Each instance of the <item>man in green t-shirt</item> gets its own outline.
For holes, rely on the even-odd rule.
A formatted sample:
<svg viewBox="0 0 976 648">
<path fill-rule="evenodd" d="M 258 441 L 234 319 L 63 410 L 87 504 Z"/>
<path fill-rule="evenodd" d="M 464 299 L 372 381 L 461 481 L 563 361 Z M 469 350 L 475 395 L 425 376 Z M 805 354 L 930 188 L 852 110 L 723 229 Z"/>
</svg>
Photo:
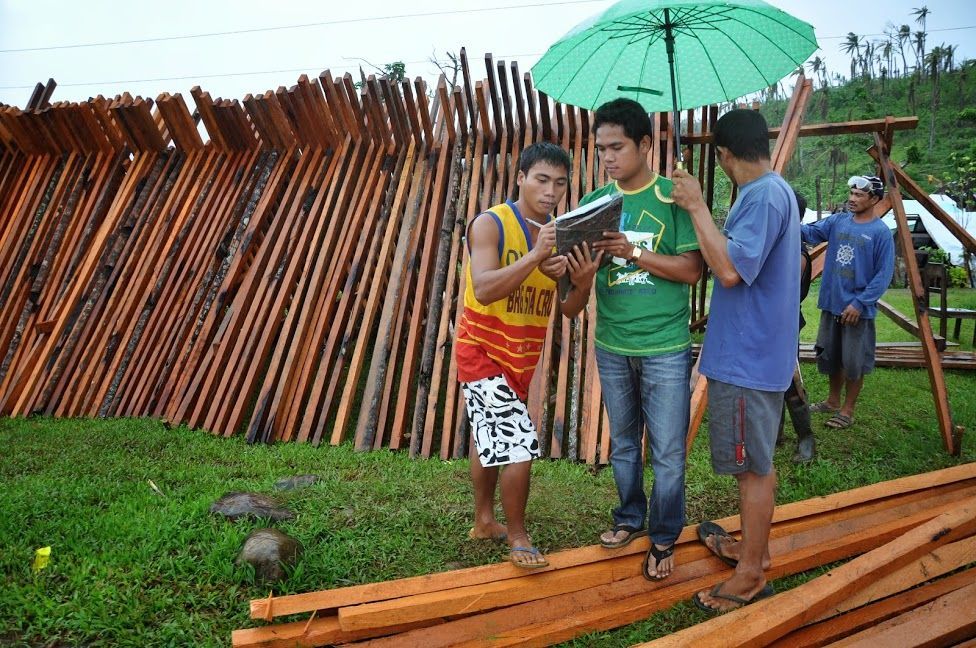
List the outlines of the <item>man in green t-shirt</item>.
<svg viewBox="0 0 976 648">
<path fill-rule="evenodd" d="M 645 534 L 651 536 L 643 570 L 645 578 L 660 580 L 670 575 L 674 568 L 673 546 L 684 525 L 685 447 L 689 417 L 690 333 L 689 285 L 699 280 L 703 263 L 693 226 L 687 212 L 677 207 L 670 198 L 672 183 L 651 170 L 647 160 L 652 144 L 652 124 L 645 110 L 634 100 L 617 99 L 601 106 L 594 114 L 593 131 L 601 160 L 613 182 L 583 197 L 581 205 L 614 191 L 624 194 L 620 232 L 606 233 L 604 239 L 594 244 L 594 256 L 585 245 L 568 255 L 570 278 L 574 285 L 561 309 L 570 318 L 582 311 L 595 284 L 597 301 L 596 354 L 603 396 L 610 423 L 611 460 L 621 505 L 613 511 L 613 527 L 600 536 L 602 546 L 616 549 Z M 647 425 L 654 480 L 649 504 L 644 492 L 642 436 Z M 611 257 L 609 263 L 601 264 L 603 254 Z"/>
</svg>

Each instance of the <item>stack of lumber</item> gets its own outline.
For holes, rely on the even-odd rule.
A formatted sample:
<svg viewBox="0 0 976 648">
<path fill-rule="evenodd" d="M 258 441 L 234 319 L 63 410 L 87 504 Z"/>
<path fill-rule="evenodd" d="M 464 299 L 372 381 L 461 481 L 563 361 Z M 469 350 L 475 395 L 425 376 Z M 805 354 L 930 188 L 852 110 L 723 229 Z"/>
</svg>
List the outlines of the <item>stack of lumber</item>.
<svg viewBox="0 0 976 648">
<path fill-rule="evenodd" d="M 251 441 L 355 442 L 358 449 L 409 448 L 413 456 L 466 456 L 466 424 L 452 348 L 465 260 L 462 238 L 470 218 L 515 193 L 518 155 L 529 143 L 557 141 L 573 155 L 573 181 L 560 212 L 607 180 L 596 159 L 588 112 L 554 103 L 534 89 L 529 75 L 485 56 L 486 78 L 474 82 L 463 54 L 463 83 L 449 88 L 444 78 L 433 92 L 419 79 L 401 84 L 371 77 L 358 89 L 350 77 L 301 77 L 295 86 L 237 100 L 214 99 L 196 87 L 192 114 L 180 95 L 161 94 L 155 101 L 131 96 L 49 104 L 52 83 L 26 109 L 0 105 L 0 413 L 5 415 L 152 416 L 229 436 L 241 432 Z M 590 316 L 570 322 L 555 316 L 529 406 L 545 436 L 546 456 L 607 462 L 608 441 L 591 346 Z M 663 170 L 671 154 L 656 150 L 653 162 Z M 659 115 L 660 138 L 668 142 L 667 124 Z"/>
<path fill-rule="evenodd" d="M 352 643 L 373 646 L 543 646 L 632 623 L 677 603 L 728 578 L 730 569 L 697 541 L 694 527 L 685 528 L 676 551 L 678 566 L 669 580 L 649 582 L 639 574 L 647 540 L 611 552 L 596 545 L 549 554 L 550 567 L 530 573 L 508 564 L 496 564 L 399 580 L 251 601 L 251 618 L 273 621 L 276 617 L 312 613 L 303 620 L 234 631 L 233 646 L 315 646 Z M 801 622 L 776 625 L 792 630 L 868 604 L 976 561 L 976 464 L 969 464 L 776 507 L 771 537 L 772 566 L 767 573 L 772 580 L 864 554 L 871 568 L 854 561 L 840 568 L 851 584 L 834 587 L 813 612 L 796 611 Z M 930 522 L 946 512 L 960 517 L 931 528 Z M 738 516 L 718 521 L 728 530 L 737 532 Z M 764 617 L 750 617 L 750 625 L 766 627 Z M 892 543 L 881 551 L 888 558 L 880 561 L 873 551 Z M 926 603 L 925 595 L 915 594 L 911 599 Z M 929 592 L 945 592 L 944 585 Z"/>
<path fill-rule="evenodd" d="M 927 366 L 921 343 L 878 343 L 876 347 L 876 366 L 883 367 L 907 367 L 922 368 Z M 944 369 L 951 369 L 972 370 L 976 369 L 976 352 L 966 351 L 947 351 L 938 354 L 939 361 Z M 814 362 L 816 358 L 814 349 L 812 344 L 802 344 L 800 350 L 800 359 L 805 362 Z"/>
<path fill-rule="evenodd" d="M 530 75 L 485 55 L 485 77 L 474 79 L 462 49 L 460 82 L 455 86 L 369 77 L 358 88 L 350 76 L 300 77 L 296 85 L 237 100 L 214 99 L 197 87 L 192 92 L 193 112 L 180 94 L 49 103 L 55 85 L 38 86 L 26 109 L 0 105 L 0 415 L 151 416 L 228 436 L 241 433 L 250 441 L 355 442 L 357 449 L 409 448 L 412 456 L 464 457 L 468 452 L 467 424 L 451 346 L 463 293 L 465 227 L 481 211 L 515 195 L 519 152 L 536 141 L 555 141 L 571 153 L 571 182 L 559 213 L 608 180 L 597 156 L 588 111 L 557 103 L 534 89 Z M 593 347 L 593 302 L 572 322 L 554 313 L 527 406 L 540 433 L 543 456 L 607 464 L 610 448 Z M 782 128 L 773 129 L 775 165 L 783 169 L 799 136 L 914 128 L 917 118 L 801 126 L 811 82 L 799 79 Z M 709 130 L 719 117 L 716 105 L 686 112 L 686 167 L 696 173 L 711 205 L 717 164 Z M 674 165 L 671 114 L 653 115 L 655 144 L 649 155 L 652 168 L 666 175 Z M 692 322 L 704 322 L 708 273 L 692 291 Z M 705 408 L 705 381 L 695 389 L 695 429 Z"/>
<path fill-rule="evenodd" d="M 355 442 L 357 449 L 408 448 L 413 456 L 466 456 L 467 428 L 451 343 L 463 292 L 465 227 L 479 212 L 515 194 L 519 153 L 532 142 L 554 141 L 572 154 L 572 181 L 559 213 L 608 180 L 596 157 L 589 112 L 552 101 L 534 89 L 531 76 L 486 55 L 484 79 L 474 80 L 462 51 L 462 82 L 453 87 L 368 77 L 358 89 L 350 76 L 301 77 L 296 85 L 237 100 L 213 99 L 198 87 L 192 91 L 193 113 L 182 96 L 163 93 L 155 101 L 125 94 L 75 103 L 49 101 L 55 85 L 39 86 L 26 109 L 0 107 L 0 415 L 151 416 L 224 435 L 244 434 L 249 441 Z M 528 407 L 542 433 L 544 456 L 607 463 L 610 445 L 595 366 L 591 306 L 573 322 L 554 314 Z M 703 139 L 719 111 L 713 106 L 688 112 L 687 122 L 702 127 L 686 159 L 711 195 L 715 170 L 713 146 Z M 674 164 L 669 115 L 653 117 L 659 145 L 650 154 L 652 167 L 666 173 Z M 704 282 L 694 302 L 704 308 Z"/>
</svg>

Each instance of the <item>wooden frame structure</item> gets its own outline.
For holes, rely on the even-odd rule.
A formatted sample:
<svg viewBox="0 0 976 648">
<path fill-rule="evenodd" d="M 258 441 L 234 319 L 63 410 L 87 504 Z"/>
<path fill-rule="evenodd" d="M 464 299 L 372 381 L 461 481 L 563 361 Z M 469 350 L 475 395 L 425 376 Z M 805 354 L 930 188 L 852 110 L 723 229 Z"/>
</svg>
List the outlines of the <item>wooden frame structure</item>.
<svg viewBox="0 0 976 648">
<path fill-rule="evenodd" d="M 241 100 L 213 99 L 199 88 L 192 89 L 193 112 L 180 95 L 161 94 L 155 101 L 126 94 L 76 103 L 50 102 L 55 84 L 38 85 L 26 109 L 0 105 L 0 413 L 6 415 L 151 416 L 229 436 L 240 432 L 251 441 L 354 442 L 358 449 L 408 448 L 412 456 L 462 457 L 467 453 L 467 427 L 452 348 L 466 260 L 462 240 L 468 220 L 513 193 L 519 151 L 540 139 L 558 142 L 572 154 L 572 181 L 560 212 L 608 180 L 596 154 L 589 112 L 552 101 L 533 87 L 531 76 L 486 54 L 484 79 L 474 80 L 462 50 L 463 81 L 456 87 L 370 77 L 358 88 L 349 75 L 334 79 L 329 72 Z M 599 463 L 609 460 L 609 437 L 593 352 L 593 300 L 572 322 L 555 313 L 528 406 L 542 433 L 544 456 Z M 922 194 L 901 170 L 891 168 L 885 152 L 895 130 L 915 127 L 915 118 L 818 125 L 801 124 L 811 84 L 800 78 L 776 141 L 774 163 L 783 169 L 799 137 L 858 132 L 879 133 L 875 153 L 891 189 L 902 185 L 917 198 Z M 716 166 L 709 128 L 719 118 L 716 105 L 687 113 L 686 163 L 699 177 L 709 202 L 713 201 Z M 938 348 L 930 346 L 931 326 L 915 304 L 945 447 L 957 453 L 960 433 L 949 412 Z M 651 165 L 663 174 L 673 166 L 669 114 L 657 114 Z M 692 293 L 692 322 L 704 324 L 707 275 Z M 704 381 L 696 383 L 694 431 L 704 406 Z M 972 238 L 956 227 L 968 248 L 976 251 Z"/>
</svg>

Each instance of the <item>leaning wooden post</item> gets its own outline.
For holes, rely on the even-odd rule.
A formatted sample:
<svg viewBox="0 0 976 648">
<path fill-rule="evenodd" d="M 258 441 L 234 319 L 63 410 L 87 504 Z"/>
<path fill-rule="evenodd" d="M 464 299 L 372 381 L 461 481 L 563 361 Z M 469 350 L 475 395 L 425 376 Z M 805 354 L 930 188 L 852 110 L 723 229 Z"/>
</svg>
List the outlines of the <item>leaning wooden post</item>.
<svg viewBox="0 0 976 648">
<path fill-rule="evenodd" d="M 938 423 L 946 451 L 955 456 L 959 456 L 961 449 L 962 426 L 956 426 L 953 421 L 940 356 L 936 347 L 925 301 L 925 293 L 915 255 L 907 252 L 913 249 L 911 237 L 896 175 L 892 165 L 882 135 L 874 133 L 876 157 L 882 172 L 897 224 L 897 233 L 902 250 L 906 251 L 904 258 L 907 276 L 907 285 L 913 297 L 913 303 L 924 356 L 932 389 Z"/>
</svg>

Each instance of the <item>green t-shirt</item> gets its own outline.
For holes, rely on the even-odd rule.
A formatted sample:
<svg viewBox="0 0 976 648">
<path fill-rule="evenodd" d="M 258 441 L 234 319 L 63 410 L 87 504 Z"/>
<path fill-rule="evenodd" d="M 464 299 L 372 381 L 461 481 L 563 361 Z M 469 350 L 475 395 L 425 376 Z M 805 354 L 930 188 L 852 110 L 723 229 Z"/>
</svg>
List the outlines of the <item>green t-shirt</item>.
<svg viewBox="0 0 976 648">
<path fill-rule="evenodd" d="M 596 346 L 605 350 L 626 356 L 649 356 L 679 351 L 690 346 L 689 320 L 690 316 L 689 285 L 660 278 L 624 260 L 615 259 L 599 268 L 594 281 L 597 298 Z M 659 175 L 643 188 L 633 191 L 621 191 L 615 182 L 586 195 L 581 201 L 581 205 L 608 194 L 620 192 L 624 195 L 620 229 L 632 243 L 660 254 L 677 255 L 700 248 L 688 213 L 674 204 L 670 198 L 672 184 L 670 180 Z"/>
</svg>

